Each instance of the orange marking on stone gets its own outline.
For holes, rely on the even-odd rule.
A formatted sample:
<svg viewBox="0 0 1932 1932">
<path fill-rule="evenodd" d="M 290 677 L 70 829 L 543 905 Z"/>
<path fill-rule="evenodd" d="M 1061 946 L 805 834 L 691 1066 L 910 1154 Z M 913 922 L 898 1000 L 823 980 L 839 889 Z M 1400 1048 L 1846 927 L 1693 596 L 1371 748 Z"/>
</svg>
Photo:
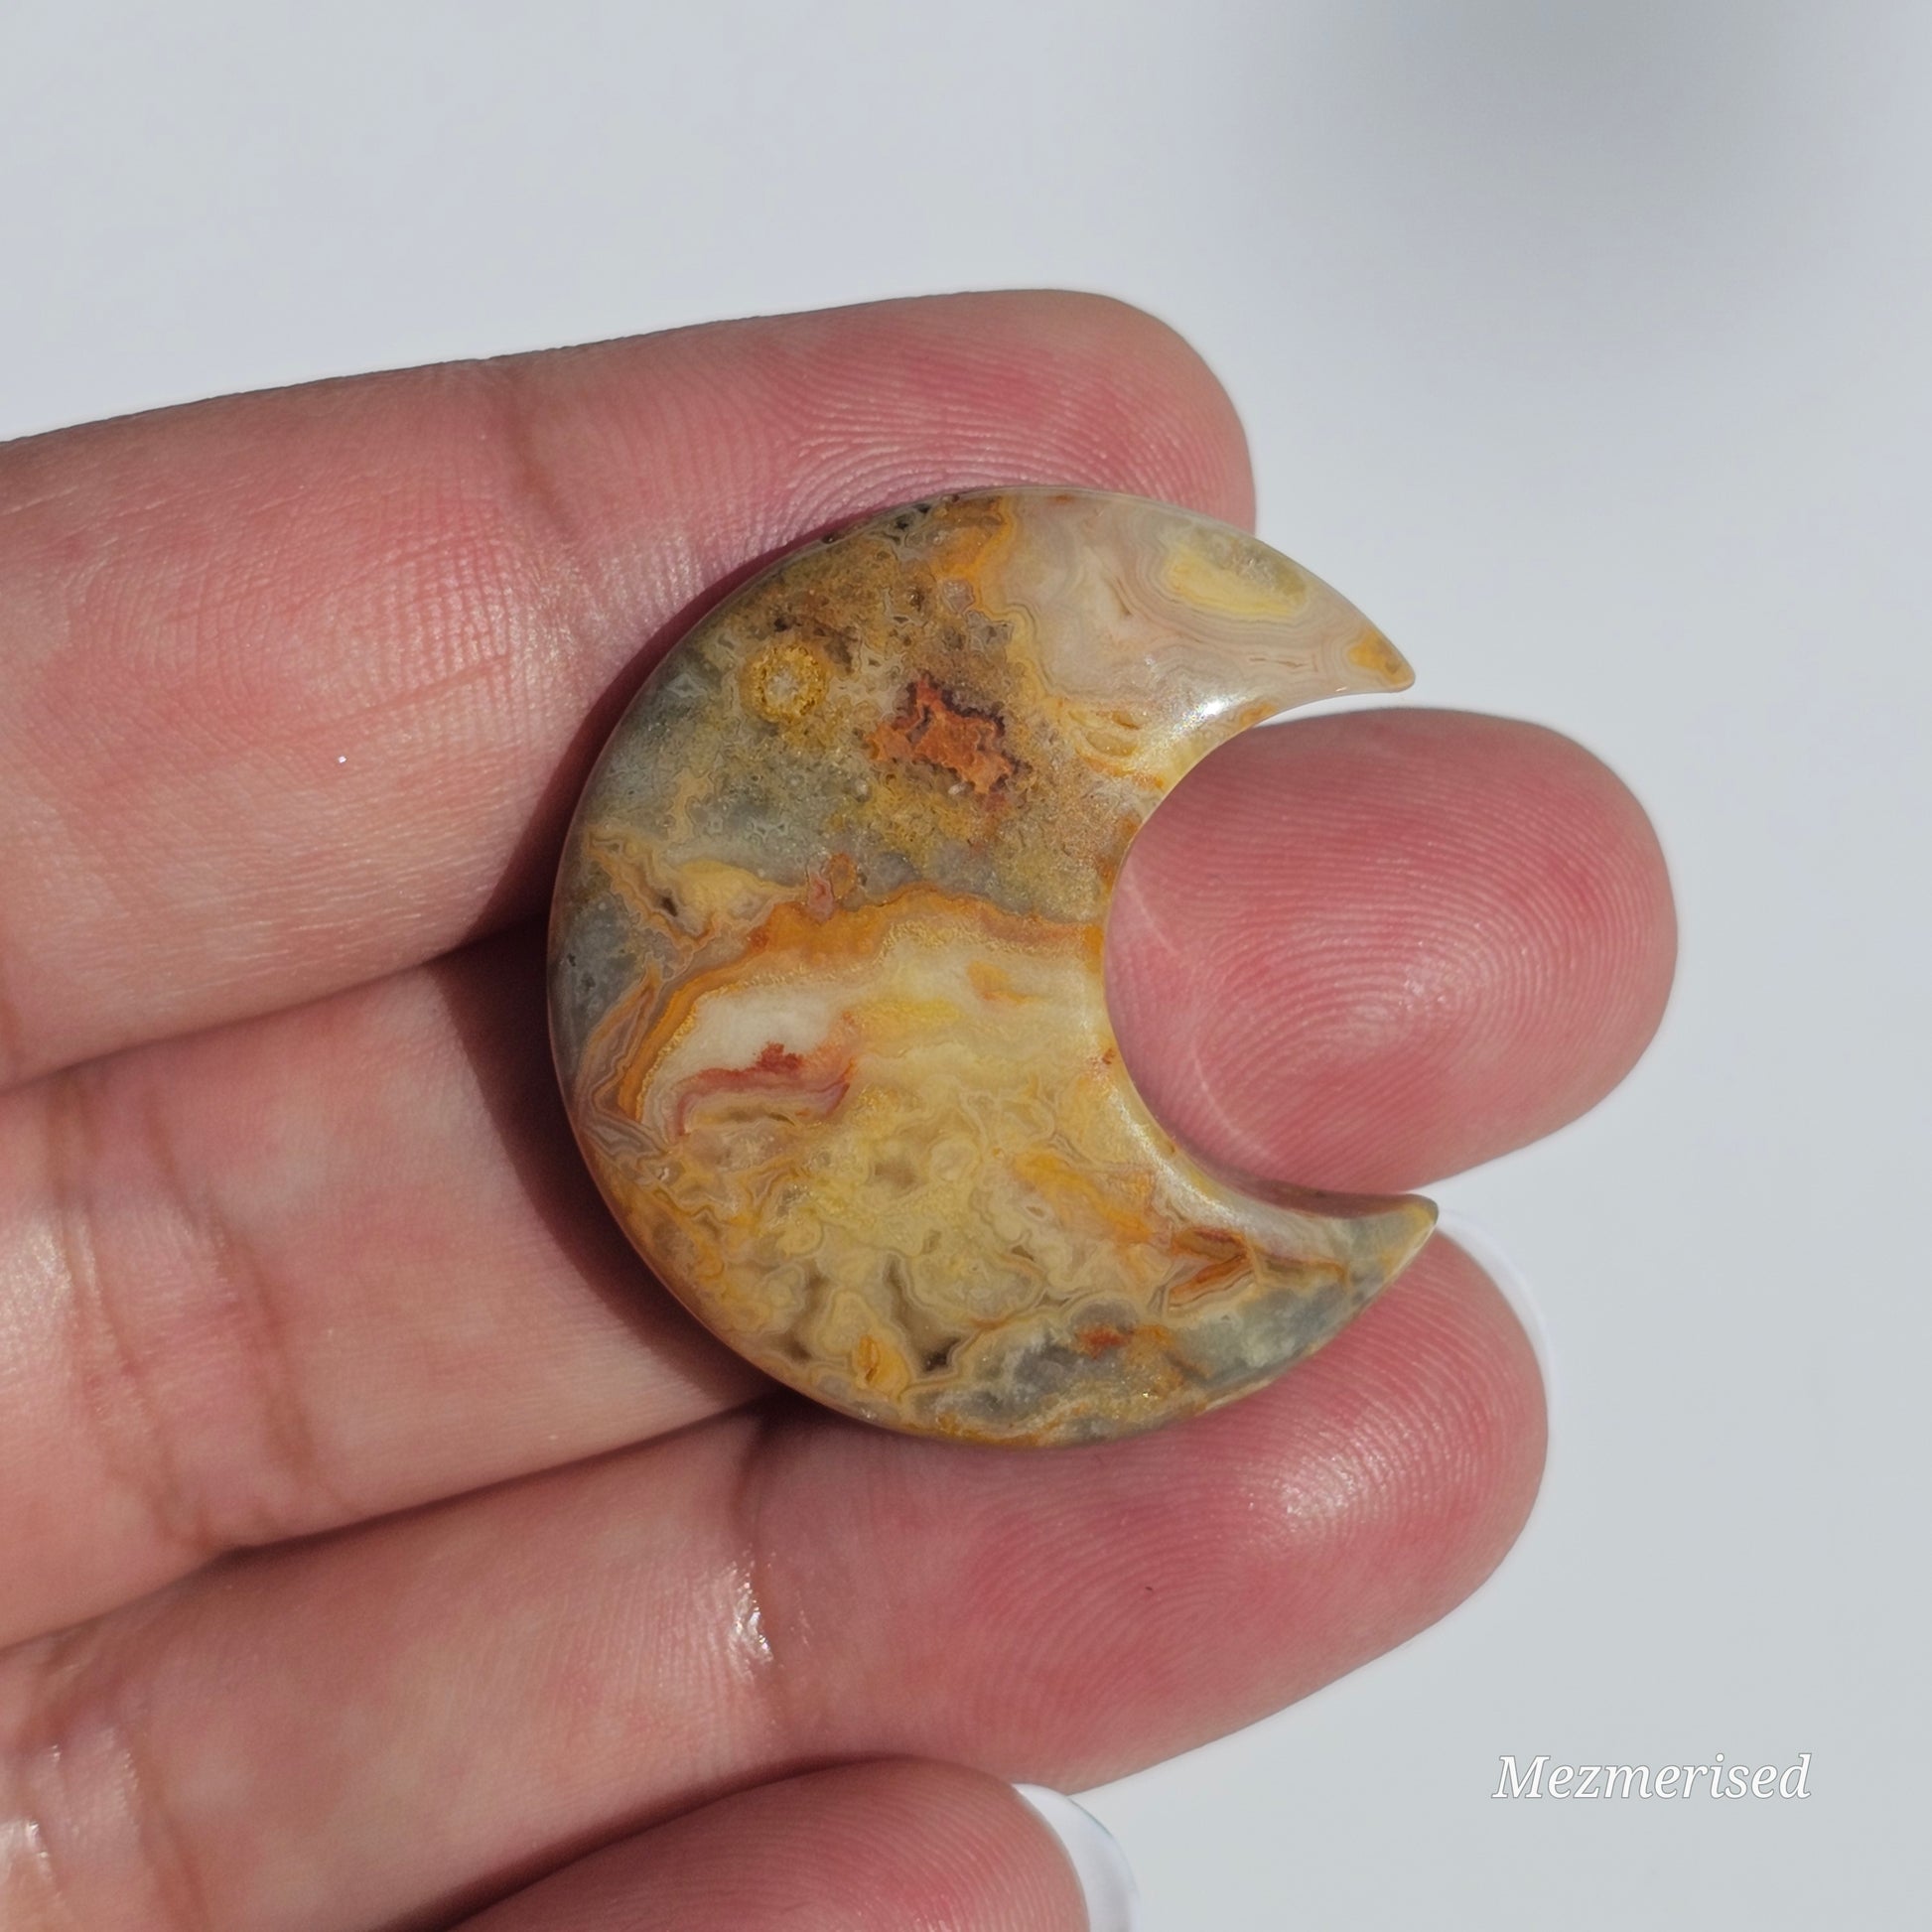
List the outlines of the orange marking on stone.
<svg viewBox="0 0 1932 1932">
<path fill-rule="evenodd" d="M 702 998 L 778 964 L 801 976 L 878 956 L 894 931 L 927 917 L 951 927 L 964 916 L 992 946 L 1006 946 L 1033 957 L 1075 949 L 1097 968 L 1103 956 L 1104 935 L 1098 923 L 1069 926 L 1007 911 L 984 900 L 944 894 L 922 884 L 906 886 L 879 902 L 839 908 L 834 916 L 816 917 L 805 902 L 781 900 L 745 936 L 739 958 L 693 977 L 665 995 L 646 1031 L 620 1050 L 622 1064 L 612 1091 L 613 1104 L 623 1117 L 634 1118 L 660 1053 L 682 1032 Z"/>
<path fill-rule="evenodd" d="M 1252 1272 L 1252 1259 L 1246 1242 L 1231 1231 L 1201 1226 L 1184 1228 L 1174 1237 L 1173 1246 L 1178 1253 L 1199 1257 L 1205 1265 L 1169 1289 L 1170 1306 L 1180 1306 L 1241 1279 Z"/>
<path fill-rule="evenodd" d="M 1037 998 L 1016 987 L 1008 974 L 990 962 L 974 960 L 967 965 L 968 981 L 981 999 L 994 1004 L 1027 1004 Z"/>
<path fill-rule="evenodd" d="M 808 874 L 804 903 L 808 914 L 817 919 L 827 918 L 853 895 L 860 883 L 858 867 L 847 853 L 839 852 L 832 855 L 822 870 L 815 870 Z"/>
<path fill-rule="evenodd" d="M 921 672 L 907 689 L 905 704 L 897 718 L 880 723 L 868 744 L 878 759 L 928 763 L 951 773 L 984 798 L 1013 775 L 1017 764 L 1000 749 L 1001 725 L 998 718 L 959 707 Z"/>
<path fill-rule="evenodd" d="M 787 1114 L 824 1117 L 836 1110 L 850 1086 L 851 1065 L 843 1050 L 829 1046 L 805 1057 L 774 1041 L 767 1043 L 750 1066 L 742 1068 L 707 1068 L 685 1079 L 678 1087 L 671 1117 L 673 1134 L 683 1134 L 691 1106 L 720 1094 L 759 1096 Z"/>
</svg>

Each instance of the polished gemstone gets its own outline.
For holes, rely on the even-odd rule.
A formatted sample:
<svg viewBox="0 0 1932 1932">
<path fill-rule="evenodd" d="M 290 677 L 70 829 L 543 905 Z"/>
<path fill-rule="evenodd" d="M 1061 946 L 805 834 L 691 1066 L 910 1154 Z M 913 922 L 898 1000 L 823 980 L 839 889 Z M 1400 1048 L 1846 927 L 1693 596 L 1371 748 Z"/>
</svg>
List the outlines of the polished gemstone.
<svg viewBox="0 0 1932 1932">
<path fill-rule="evenodd" d="M 628 708 L 589 780 L 563 853 L 551 932 L 552 1035 L 570 1118 L 606 1200 L 642 1256 L 692 1313 L 768 1374 L 839 1410 L 897 1430 L 1035 1446 L 1115 1437 L 1214 1406 L 1256 1388 L 1331 1336 L 1423 1244 L 1435 1215 L 1419 1198 L 1334 1196 L 1209 1169 L 1179 1150 L 1147 1110 L 1122 1062 L 1103 998 L 1103 933 L 1111 895 L 1134 833 L 1185 770 L 1225 739 L 1297 703 L 1408 684 L 1403 658 L 1347 602 L 1289 560 L 1237 530 L 1137 497 L 1019 487 L 916 502 L 796 550 L 726 601 L 671 649 Z"/>
</svg>

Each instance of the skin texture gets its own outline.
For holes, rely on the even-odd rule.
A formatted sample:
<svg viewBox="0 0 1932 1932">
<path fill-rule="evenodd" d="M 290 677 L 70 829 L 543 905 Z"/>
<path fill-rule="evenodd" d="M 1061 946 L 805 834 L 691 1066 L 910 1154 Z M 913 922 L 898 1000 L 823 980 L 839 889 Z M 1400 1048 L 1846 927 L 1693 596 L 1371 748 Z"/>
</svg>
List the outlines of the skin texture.
<svg viewBox="0 0 1932 1932">
<path fill-rule="evenodd" d="M 1086 1932 L 1088 1915 L 1059 1845 L 1009 1787 L 978 1773 L 910 1760 L 891 1760 L 825 1771 L 740 1794 L 589 1859 L 470 1922 L 477 1932 L 685 1932 L 685 1928 L 782 1926 L 790 1932 Z"/>
<path fill-rule="evenodd" d="M 1147 317 L 1092 298 L 1021 294 L 897 304 L 227 400 L 0 450 L 0 814 L 11 829 L 0 922 L 0 1919 L 11 1926 L 319 1928 L 449 1924 L 616 1843 L 811 1768 L 900 1754 L 1070 1787 L 1132 1768 L 1274 1710 L 1440 1616 L 1500 1559 L 1533 1499 L 1544 1443 L 1535 1361 L 1493 1288 L 1442 1241 L 1329 1348 L 1252 1400 L 1151 1437 L 1034 1459 L 888 1437 L 771 1394 L 640 1277 L 571 1147 L 543 1041 L 539 907 L 591 757 L 651 659 L 727 587 L 804 536 L 928 490 L 1031 480 L 1127 490 L 1242 522 L 1252 506 L 1234 414 L 1192 352 Z M 1615 1084 L 1655 1027 L 1672 964 L 1669 888 L 1641 811 L 1587 753 L 1539 729 L 1414 710 L 1296 723 L 1245 738 L 1187 777 L 1137 843 L 1119 890 L 1105 968 L 1123 1054 L 1158 1112 L 1209 1157 L 1350 1190 L 1412 1187 L 1551 1130 Z M 725 1882 L 765 1841 L 729 1824 L 692 1857 Z M 1397 828 L 1433 861 L 1406 880 L 1383 857 Z"/>
<path fill-rule="evenodd" d="M 1127 1074 L 1107 1013 L 1102 970 L 1107 905 L 1134 837 L 1176 779 L 1229 736 L 1311 698 L 1406 687 L 1409 667 L 1359 612 L 1288 559 L 1228 526 L 1137 498 L 1092 491 L 1001 489 L 903 506 L 795 552 L 712 613 L 661 661 L 599 759 L 567 838 L 550 932 L 550 1023 L 573 1124 L 605 1197 L 657 1276 L 714 1331 L 769 1375 L 851 1416 L 914 1433 L 1027 1448 L 1105 1440 L 1198 1413 L 1249 1392 L 1325 1342 L 1411 1260 L 1435 1222 L 1418 1198 L 1325 1195 L 1204 1169 L 1161 1130 Z"/>
</svg>

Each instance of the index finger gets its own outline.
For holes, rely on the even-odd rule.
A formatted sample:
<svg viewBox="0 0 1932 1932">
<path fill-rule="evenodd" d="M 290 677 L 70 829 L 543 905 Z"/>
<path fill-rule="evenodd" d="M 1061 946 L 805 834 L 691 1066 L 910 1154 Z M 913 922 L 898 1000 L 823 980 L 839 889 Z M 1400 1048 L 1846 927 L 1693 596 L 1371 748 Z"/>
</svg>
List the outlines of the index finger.
<svg viewBox="0 0 1932 1932">
<path fill-rule="evenodd" d="M 0 1080 L 11 1081 L 132 1042 L 293 1004 L 415 963 L 533 909 L 580 773 L 642 666 L 728 582 L 804 534 L 917 494 L 981 483 L 1045 481 L 1135 490 L 1243 522 L 1252 508 L 1245 445 L 1228 400 L 1192 350 L 1151 317 L 1100 297 L 1016 292 L 928 299 L 692 329 L 581 349 L 417 370 L 227 399 L 38 438 L 0 450 L 0 821 L 11 829 L 0 914 Z"/>
</svg>

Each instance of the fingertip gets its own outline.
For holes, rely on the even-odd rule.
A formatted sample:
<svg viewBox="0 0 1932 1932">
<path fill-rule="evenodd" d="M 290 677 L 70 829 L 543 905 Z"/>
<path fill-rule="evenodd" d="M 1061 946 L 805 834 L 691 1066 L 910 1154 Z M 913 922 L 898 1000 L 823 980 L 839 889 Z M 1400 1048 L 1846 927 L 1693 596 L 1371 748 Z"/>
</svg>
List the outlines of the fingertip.
<svg viewBox="0 0 1932 1932">
<path fill-rule="evenodd" d="M 1155 1112 L 1212 1159 L 1311 1186 L 1375 1192 L 1414 1188 L 1541 1137 L 1594 1105 L 1628 1073 L 1658 1028 L 1676 956 L 1670 885 L 1655 832 L 1629 789 L 1592 756 L 1564 736 L 1515 721 L 1403 707 L 1316 718 L 1244 735 L 1205 760 L 1154 815 L 1125 866 L 1108 945 L 1109 994 L 1127 1062 Z"/>
<path fill-rule="evenodd" d="M 1357 1427 L 1369 1426 L 1375 1443 L 1368 1452 L 1400 1475 L 1384 1485 L 1385 1514 L 1378 1529 L 1391 1546 L 1429 1555 L 1418 1571 L 1431 1585 L 1409 1607 L 1423 1613 L 1419 1628 L 1461 1601 L 1491 1574 L 1517 1540 L 1539 1492 L 1547 1451 L 1546 1390 L 1534 1343 L 1508 1299 L 1480 1263 L 1450 1236 L 1439 1233 L 1382 1301 L 1340 1338 L 1342 1357 L 1325 1365 L 1338 1390 L 1376 1391 L 1374 1409 L 1350 1411 Z"/>
<path fill-rule="evenodd" d="M 1259 1393 L 1177 1427 L 1112 1445 L 1026 1454 L 883 1441 L 864 1429 L 817 1421 L 790 1437 L 762 1494 L 761 1523 L 786 1527 L 765 1571 L 767 1628 L 805 1697 L 810 1729 L 845 1749 L 967 1758 L 1010 1776 L 1081 1790 L 1259 1719 L 1405 1640 L 1460 1602 L 1494 1570 L 1527 1518 L 1540 1479 L 1545 1442 L 1541 1383 L 1531 1345 L 1507 1305 L 1468 1256 L 1437 1238 L 1388 1292 L 1328 1345 Z"/>
<path fill-rule="evenodd" d="M 1202 353 L 1177 328 L 1142 307 L 1110 295 L 1072 290 L 1027 291 L 1042 341 L 1060 336 L 1082 345 L 1095 369 L 1111 373 L 1109 400 L 1118 405 L 1101 413 L 1111 419 L 1107 458 L 1124 457 L 1124 471 L 1150 479 L 1144 492 L 1247 529 L 1254 525 L 1255 491 L 1247 435 L 1232 397 Z"/>
<path fill-rule="evenodd" d="M 1536 1288 L 1501 1237 L 1486 1224 L 1461 1210 L 1444 1209 L 1437 1230 L 1450 1244 L 1473 1260 L 1508 1306 L 1532 1349 L 1543 1390 L 1547 1429 L 1552 1423 L 1560 1404 L 1557 1350 L 1550 1322 Z"/>
<path fill-rule="evenodd" d="M 919 488 L 987 483 L 1063 483 L 1146 494 L 1245 527 L 1253 523 L 1254 487 L 1246 436 L 1232 398 L 1199 351 L 1173 326 L 1133 303 L 1090 291 L 1041 288 L 899 299 L 827 313 L 827 327 L 842 324 L 878 346 L 863 389 L 854 399 L 854 419 L 876 428 L 896 408 L 894 367 L 901 368 L 922 435 L 931 436 L 957 415 L 964 433 L 935 445 L 931 460 L 941 467 Z M 839 341 L 840 357 L 851 361 L 851 343 Z"/>
<path fill-rule="evenodd" d="M 1480 1265 L 1440 1233 L 1381 1298 L 1325 1347 L 1257 1398 L 1204 1420 L 1227 1434 L 1215 1449 L 1243 1471 L 1240 1490 L 1250 1507 L 1252 1570 L 1237 1593 L 1272 1602 L 1298 1632 L 1287 1697 L 1299 1697 L 1413 1636 L 1464 1600 L 1490 1576 L 1519 1536 L 1539 1490 L 1547 1446 L 1543 1383 L 1525 1329 Z"/>
</svg>

